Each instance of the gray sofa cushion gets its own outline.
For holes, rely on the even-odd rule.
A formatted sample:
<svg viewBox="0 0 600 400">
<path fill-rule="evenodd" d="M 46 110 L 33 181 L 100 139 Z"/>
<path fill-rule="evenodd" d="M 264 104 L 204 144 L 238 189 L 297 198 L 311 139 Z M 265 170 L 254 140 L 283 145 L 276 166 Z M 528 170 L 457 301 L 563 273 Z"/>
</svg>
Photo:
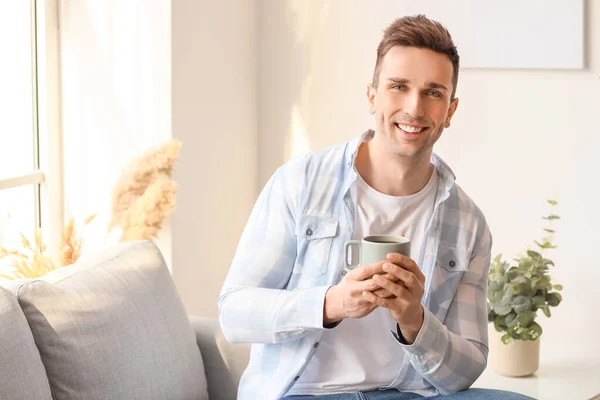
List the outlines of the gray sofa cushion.
<svg viewBox="0 0 600 400">
<path fill-rule="evenodd" d="M 41 278 L 21 285 L 17 293 L 20 304 L 27 318 L 47 372 L 55 399 L 110 399 L 114 400 L 155 399 L 207 399 L 208 395 L 201 354 L 196 344 L 195 335 L 161 254 L 153 243 L 147 241 L 122 244 L 107 249 L 96 256 L 82 259 L 75 264 L 52 272 Z"/>
<path fill-rule="evenodd" d="M 211 400 L 235 400 L 237 397 L 237 392 L 240 379 L 248 364 L 251 347 L 249 344 L 231 344 L 225 338 L 221 330 L 218 320 L 214 318 L 191 316 L 190 321 L 196 333 L 196 339 L 202 355 L 208 384 L 209 395 Z"/>
<path fill-rule="evenodd" d="M 52 399 L 49 383 L 38 351 L 26 319 L 18 304 L 14 295 L 6 289 L 0 287 L 0 399 L 26 400 L 35 399 L 48 400 Z"/>
</svg>

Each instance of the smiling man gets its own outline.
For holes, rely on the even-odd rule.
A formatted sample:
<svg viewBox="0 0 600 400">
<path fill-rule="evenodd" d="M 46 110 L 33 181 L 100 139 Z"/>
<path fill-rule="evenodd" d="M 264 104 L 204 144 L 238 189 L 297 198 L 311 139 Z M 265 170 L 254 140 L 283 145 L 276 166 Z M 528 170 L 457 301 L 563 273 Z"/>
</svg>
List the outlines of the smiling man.
<svg viewBox="0 0 600 400">
<path fill-rule="evenodd" d="M 373 80 L 366 90 L 369 108 L 376 126 L 353 141 L 298 157 L 279 168 L 261 192 L 245 229 L 219 299 L 219 319 L 228 341 L 253 343 L 250 362 L 242 378 L 238 394 L 240 399 L 413 399 L 427 397 L 446 399 L 529 399 L 516 393 L 469 388 L 486 367 L 488 355 L 486 293 L 492 237 L 482 212 L 455 182 L 454 172 L 432 150 L 457 109 L 458 53 L 445 27 L 422 16 L 399 18 L 386 29 L 377 51 Z M 402 232 L 412 241 L 410 258 L 393 252 L 380 262 L 361 266 L 344 275 L 344 242 L 375 234 L 395 234 Z"/>
</svg>

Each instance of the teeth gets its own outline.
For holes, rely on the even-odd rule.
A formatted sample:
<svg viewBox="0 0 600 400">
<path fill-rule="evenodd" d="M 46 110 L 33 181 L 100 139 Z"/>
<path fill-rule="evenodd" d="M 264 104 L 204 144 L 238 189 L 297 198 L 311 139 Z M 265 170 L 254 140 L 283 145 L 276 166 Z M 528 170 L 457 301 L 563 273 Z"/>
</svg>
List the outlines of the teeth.
<svg viewBox="0 0 600 400">
<path fill-rule="evenodd" d="M 421 128 L 415 127 L 413 127 L 401 124 L 398 124 L 399 128 L 403 130 L 404 131 L 412 133 L 417 133 L 422 131 L 426 128 L 422 127 Z"/>
</svg>

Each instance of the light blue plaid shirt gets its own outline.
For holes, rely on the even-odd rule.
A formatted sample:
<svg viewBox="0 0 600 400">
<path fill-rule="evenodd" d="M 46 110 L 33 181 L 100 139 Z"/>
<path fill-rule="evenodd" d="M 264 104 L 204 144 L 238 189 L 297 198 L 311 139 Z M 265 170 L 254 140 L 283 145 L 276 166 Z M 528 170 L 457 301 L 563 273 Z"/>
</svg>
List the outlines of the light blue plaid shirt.
<svg viewBox="0 0 600 400">
<path fill-rule="evenodd" d="M 326 291 L 342 279 L 344 242 L 353 238 L 356 206 L 356 171 L 353 164 L 359 144 L 373 138 L 373 131 L 368 131 L 355 140 L 295 158 L 278 169 L 265 186 L 256 203 L 241 238 L 231 267 L 218 300 L 220 323 L 225 336 L 231 342 L 253 343 L 249 365 L 241 378 L 238 399 L 280 399 L 295 383 L 317 348 L 323 331 L 323 305 Z M 434 153 L 431 160 L 440 175 L 434 211 L 427 235 L 425 252 L 417 262 L 426 277 L 425 293 L 422 301 L 425 310 L 423 326 L 413 345 L 404 344 L 397 336 L 399 356 L 406 355 L 392 387 L 425 395 L 446 394 L 469 388 L 486 367 L 488 353 L 486 295 L 492 238 L 483 214 L 455 182 L 455 176 L 448 166 Z M 343 323 L 332 329 L 343 329 Z"/>
</svg>

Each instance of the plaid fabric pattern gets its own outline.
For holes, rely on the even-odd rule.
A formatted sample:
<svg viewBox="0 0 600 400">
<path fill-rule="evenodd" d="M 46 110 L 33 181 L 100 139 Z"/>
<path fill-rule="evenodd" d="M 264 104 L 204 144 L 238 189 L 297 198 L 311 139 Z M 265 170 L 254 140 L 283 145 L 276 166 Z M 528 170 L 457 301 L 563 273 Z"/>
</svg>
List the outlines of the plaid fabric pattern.
<svg viewBox="0 0 600 400">
<path fill-rule="evenodd" d="M 238 399 L 280 399 L 297 380 L 318 346 L 323 329 L 323 307 L 326 290 L 343 278 L 343 243 L 353 237 L 356 200 L 354 159 L 359 145 L 373 138 L 373 131 L 368 131 L 353 141 L 306 154 L 289 161 L 277 170 L 262 190 L 246 225 L 218 301 L 220 323 L 225 336 L 231 342 L 253 343 L 249 365 L 240 381 Z M 425 314 L 423 326 L 413 345 L 406 345 L 397 331 L 392 333 L 398 341 L 398 355 L 406 354 L 404 363 L 390 387 L 426 395 L 447 394 L 468 388 L 485 369 L 488 354 L 486 296 L 492 238 L 483 214 L 455 182 L 455 175 L 439 156 L 433 154 L 432 161 L 440 176 L 436 196 L 434 214 L 429 227 L 425 251 L 417 262 L 426 277 L 426 289 L 423 301 Z M 333 329 L 344 329 L 342 323 Z"/>
</svg>

